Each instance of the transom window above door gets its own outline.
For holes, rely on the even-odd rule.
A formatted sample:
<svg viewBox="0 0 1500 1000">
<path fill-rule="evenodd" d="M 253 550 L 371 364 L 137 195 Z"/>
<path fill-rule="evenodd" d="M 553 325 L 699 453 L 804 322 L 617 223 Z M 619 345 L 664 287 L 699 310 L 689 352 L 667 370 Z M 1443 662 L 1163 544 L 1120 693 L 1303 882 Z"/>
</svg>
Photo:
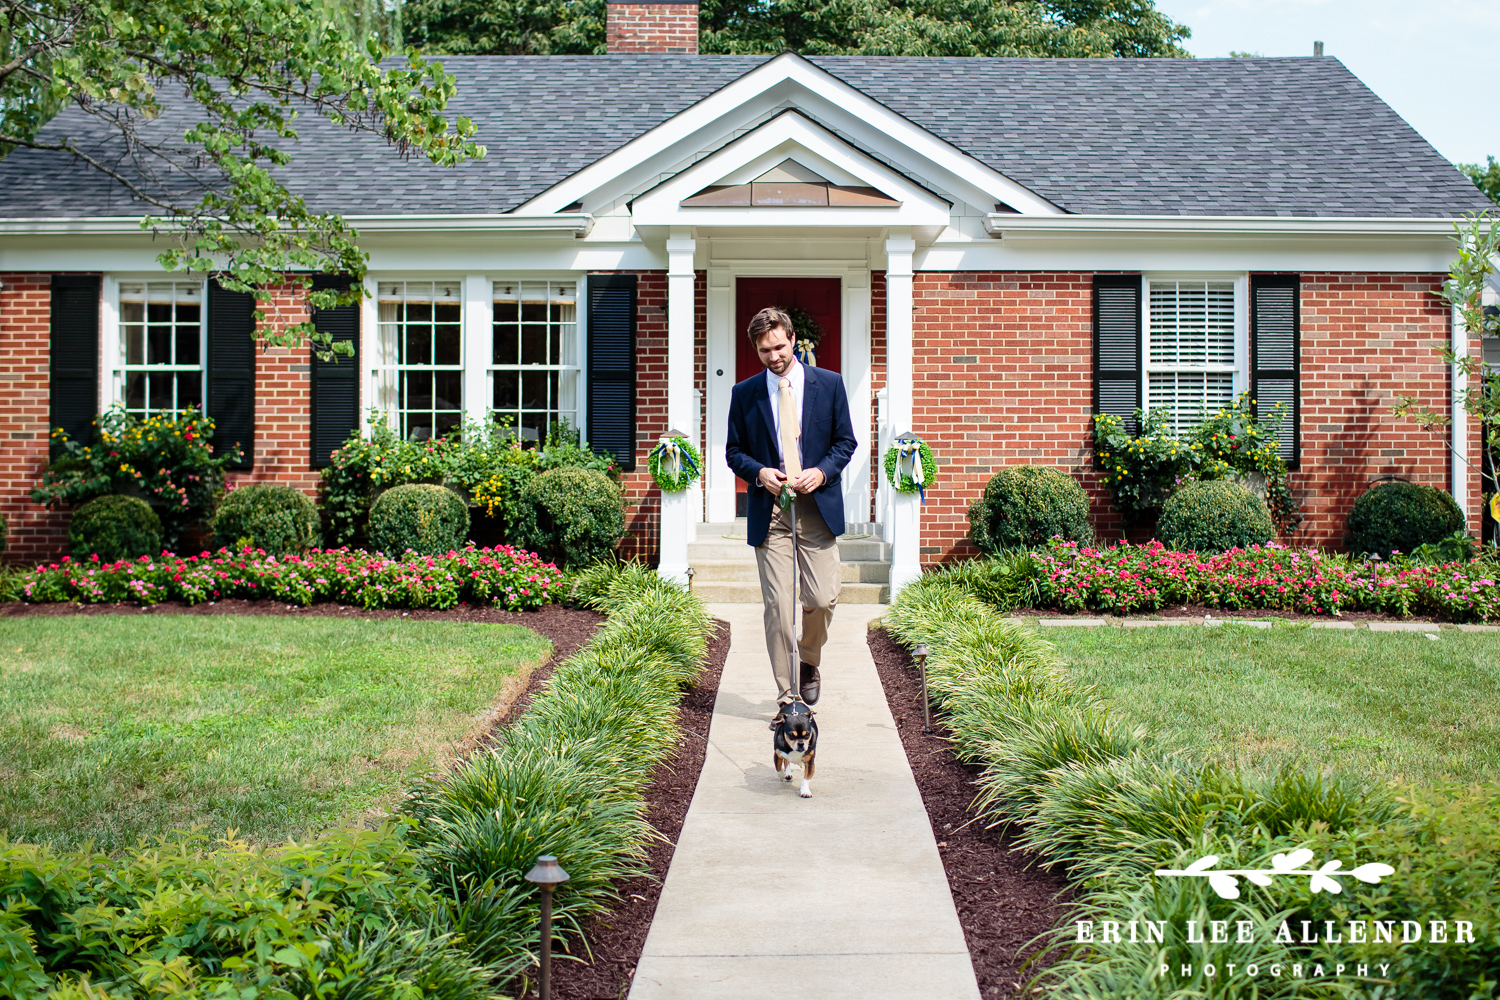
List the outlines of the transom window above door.
<svg viewBox="0 0 1500 1000">
<path fill-rule="evenodd" d="M 1169 410 L 1171 428 L 1180 436 L 1188 433 L 1207 418 L 1233 402 L 1241 379 L 1240 358 L 1241 324 L 1238 317 L 1235 280 L 1152 280 L 1147 281 L 1147 300 L 1145 304 L 1145 397 L 1147 410 Z"/>
<path fill-rule="evenodd" d="M 747 183 L 728 185 L 712 185 L 681 201 L 683 208 L 704 207 L 894 207 L 902 204 L 874 187 L 833 184 L 816 172 L 792 159 L 787 159 Z"/>
</svg>

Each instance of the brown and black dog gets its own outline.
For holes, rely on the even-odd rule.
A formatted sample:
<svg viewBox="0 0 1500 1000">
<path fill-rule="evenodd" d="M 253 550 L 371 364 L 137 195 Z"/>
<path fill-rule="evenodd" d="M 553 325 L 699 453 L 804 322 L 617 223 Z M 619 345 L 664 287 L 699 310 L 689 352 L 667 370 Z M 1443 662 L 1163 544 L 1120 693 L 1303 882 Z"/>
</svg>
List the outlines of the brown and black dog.
<svg viewBox="0 0 1500 1000">
<path fill-rule="evenodd" d="M 779 776 L 789 783 L 792 779 L 792 764 L 801 764 L 802 778 L 799 794 L 802 798 L 811 797 L 810 779 L 814 776 L 814 762 L 818 730 L 813 711 L 806 703 L 799 700 L 779 706 L 770 727 L 774 732 L 774 765 Z"/>
</svg>

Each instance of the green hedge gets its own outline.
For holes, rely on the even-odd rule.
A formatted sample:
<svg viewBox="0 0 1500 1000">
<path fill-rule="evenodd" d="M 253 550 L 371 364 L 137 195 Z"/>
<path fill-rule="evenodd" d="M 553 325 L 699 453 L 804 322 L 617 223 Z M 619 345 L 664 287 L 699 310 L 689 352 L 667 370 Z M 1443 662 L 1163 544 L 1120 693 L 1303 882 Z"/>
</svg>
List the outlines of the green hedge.
<svg viewBox="0 0 1500 1000">
<path fill-rule="evenodd" d="M 683 685 L 691 684 L 701 669 L 711 622 L 700 600 L 638 565 L 587 569 L 576 578 L 576 599 L 610 616 L 586 646 L 556 669 L 546 689 L 492 750 L 481 751 L 451 772 L 419 783 L 395 823 L 379 831 L 333 831 L 308 844 L 266 849 L 190 836 L 173 838 L 118 858 L 0 842 L 0 995 L 30 1000 L 108 996 L 295 997 L 464 1000 L 523 994 L 539 943 L 539 890 L 523 878 L 539 854 L 554 853 L 572 878 L 556 892 L 558 936 L 579 932 L 582 919 L 618 898 L 617 881 L 647 873 L 646 846 L 655 836 L 645 819 L 644 793 L 652 771 L 680 739 L 675 710 Z"/>
<path fill-rule="evenodd" d="M 1374 486 L 1355 500 L 1347 522 L 1348 543 L 1354 554 L 1373 553 L 1389 558 L 1394 550 L 1409 555 L 1423 545 L 1437 543 L 1466 527 L 1464 514 L 1450 494 L 1431 486 L 1400 481 L 1393 481 Z"/>
<path fill-rule="evenodd" d="M 577 567 L 609 559 L 624 533 L 624 497 L 619 487 L 600 472 L 579 468 L 558 468 L 537 476 L 523 490 L 520 535 L 521 545 L 562 567 Z"/>
<path fill-rule="evenodd" d="M 369 538 L 373 549 L 396 558 L 409 551 L 422 555 L 440 555 L 464 549 L 470 524 L 467 506 L 451 489 L 433 484 L 406 484 L 386 491 L 376 500 L 369 517 Z"/>
<path fill-rule="evenodd" d="M 314 502 L 300 491 L 285 485 L 270 483 L 251 483 L 240 486 L 225 495 L 216 508 L 210 524 L 216 546 L 239 550 L 247 547 L 261 550 L 271 555 L 302 553 L 319 546 L 321 542 L 320 517 Z"/>
<path fill-rule="evenodd" d="M 1168 547 L 1177 551 L 1218 552 L 1264 544 L 1275 538 L 1275 526 L 1266 505 L 1245 486 L 1229 480 L 1184 482 L 1165 502 L 1157 527 L 1156 536 Z"/>
<path fill-rule="evenodd" d="M 109 495 L 95 498 L 81 505 L 73 514 L 69 528 L 70 553 L 73 557 L 85 559 L 95 555 L 103 562 L 113 562 L 159 554 L 162 550 L 162 525 L 157 515 L 147 503 L 139 498 L 120 495 Z"/>
<path fill-rule="evenodd" d="M 1203 761 L 1112 715 L 1108 706 L 1069 681 L 1052 646 L 1030 630 L 1004 621 L 966 586 L 973 576 L 940 571 L 906 587 L 885 616 L 886 628 L 905 645 L 927 644 L 930 696 L 948 724 L 958 759 L 982 768 L 975 807 L 994 824 L 1015 824 L 1020 845 L 1079 880 L 1067 921 L 1050 938 L 1063 954 L 1029 984 L 1049 996 L 1120 1000 L 1201 997 L 1345 997 L 1348 985 L 1291 977 L 1290 964 L 1371 964 L 1390 964 L 1389 980 L 1357 995 L 1388 1000 L 1410 997 L 1463 1000 L 1490 995 L 1500 958 L 1500 786 L 1440 790 L 1370 787 L 1345 777 L 1288 770 L 1266 775 Z M 1347 921 L 1356 900 L 1360 919 L 1474 920 L 1475 943 L 1433 948 L 1286 943 L 1273 940 L 1281 921 Z M 1200 878 L 1150 878 L 1157 868 L 1181 869 L 1212 853 L 1219 869 L 1272 868 L 1274 855 L 1312 849 L 1316 862 L 1342 860 L 1345 892 L 1310 894 L 1305 878 L 1289 888 L 1286 877 L 1266 888 L 1241 880 L 1239 899 L 1222 899 Z M 1167 920 L 1174 931 L 1164 944 L 1106 947 L 1077 943 L 1075 920 L 1116 921 L 1121 928 L 1147 920 Z M 1189 944 L 1182 936 L 1186 921 L 1252 920 L 1256 943 Z M 1397 873 L 1376 886 L 1346 877 L 1355 865 L 1374 861 L 1392 865 Z M 1225 971 L 1230 962 L 1242 969 L 1253 961 L 1264 971 L 1277 962 L 1288 968 L 1283 976 L 1233 980 Z M 1159 964 L 1168 964 L 1174 975 L 1158 976 Z M 1184 964 L 1195 970 L 1186 978 L 1175 974 Z M 1205 962 L 1216 965 L 1216 977 L 1205 976 Z"/>
<path fill-rule="evenodd" d="M 1068 541 L 1088 543 L 1094 539 L 1089 517 L 1090 503 L 1087 494 L 1072 476 L 1053 468 L 1040 466 L 1013 466 L 998 470 L 990 479 L 983 493 L 968 509 L 969 537 L 980 550 L 988 554 L 996 554 L 1010 549 L 1035 547 L 1058 535 Z"/>
</svg>

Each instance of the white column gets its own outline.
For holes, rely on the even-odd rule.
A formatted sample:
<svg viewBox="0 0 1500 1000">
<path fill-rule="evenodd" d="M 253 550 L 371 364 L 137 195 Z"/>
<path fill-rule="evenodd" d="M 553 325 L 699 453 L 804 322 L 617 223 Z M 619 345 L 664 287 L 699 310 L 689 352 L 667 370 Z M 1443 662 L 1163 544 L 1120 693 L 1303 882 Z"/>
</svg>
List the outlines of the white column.
<svg viewBox="0 0 1500 1000">
<path fill-rule="evenodd" d="M 1469 472 L 1468 453 L 1468 417 L 1463 400 L 1467 385 L 1467 371 L 1463 364 L 1453 364 L 1451 368 L 1450 430 L 1451 434 L 1451 447 L 1450 458 L 1452 495 L 1469 522 L 1473 523 L 1471 515 L 1476 513 L 1469 508 L 1468 483 Z M 1451 312 L 1450 350 L 1456 358 L 1465 359 L 1469 352 L 1469 333 L 1463 322 L 1461 312 L 1455 307 Z"/>
<path fill-rule="evenodd" d="M 668 430 L 691 436 L 694 414 L 694 257 L 696 246 L 688 230 L 673 229 L 667 242 L 668 260 L 668 347 L 667 352 Z M 687 585 L 687 546 L 695 537 L 702 509 L 693 510 L 693 490 L 662 493 L 660 534 L 659 574 L 667 580 Z"/>
<path fill-rule="evenodd" d="M 466 421 L 483 424 L 487 418 L 489 399 L 487 399 L 488 381 L 487 375 L 493 349 L 493 293 L 491 281 L 487 276 L 470 274 L 464 279 L 462 314 L 463 405 Z"/>
<path fill-rule="evenodd" d="M 871 521 L 870 458 L 872 444 L 870 437 L 872 395 L 871 391 L 870 286 L 868 271 L 861 269 L 847 271 L 844 279 L 843 300 L 843 331 L 841 367 L 844 377 L 857 447 L 853 458 L 843 473 L 846 517 L 850 524 Z"/>
<path fill-rule="evenodd" d="M 735 337 L 742 335 L 733 329 L 733 277 L 727 268 L 710 266 L 708 277 L 707 302 L 707 383 L 705 452 L 706 522 L 721 523 L 734 520 L 736 505 L 736 479 L 727 465 L 725 447 L 730 397 L 736 374 Z"/>
<path fill-rule="evenodd" d="M 909 236 L 893 234 L 886 242 L 887 404 L 888 423 L 893 437 L 912 430 L 913 410 L 913 340 L 912 331 L 913 275 L 912 260 L 915 244 Z M 918 495 L 902 493 L 892 489 L 889 494 L 891 498 L 890 527 L 891 548 L 890 599 L 894 600 L 904 585 L 920 577 L 920 504 Z"/>
</svg>

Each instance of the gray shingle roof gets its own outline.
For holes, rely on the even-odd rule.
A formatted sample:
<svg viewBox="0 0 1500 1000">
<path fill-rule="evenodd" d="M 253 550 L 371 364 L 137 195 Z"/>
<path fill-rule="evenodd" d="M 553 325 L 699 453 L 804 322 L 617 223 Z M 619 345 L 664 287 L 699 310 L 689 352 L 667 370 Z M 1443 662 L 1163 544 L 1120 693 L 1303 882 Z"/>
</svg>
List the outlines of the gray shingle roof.
<svg viewBox="0 0 1500 1000">
<path fill-rule="evenodd" d="M 1062 60 L 841 57 L 813 59 L 817 65 L 1070 212 L 1111 214 L 1286 215 L 1448 217 L 1488 205 L 1476 189 L 1336 59 L 1160 60 Z M 475 213 L 509 210 L 762 64 L 766 56 L 451 57 L 442 60 L 460 84 L 449 111 L 475 119 L 487 158 L 452 170 L 400 158 L 377 138 L 349 133 L 309 114 L 300 121 L 302 138 L 284 178 L 314 208 L 353 215 Z M 0 162 L 0 218 L 142 215 L 143 207 L 102 176 L 56 155 L 20 149 Z M 49 126 L 108 149 L 110 137 L 95 121 L 67 111 Z"/>
</svg>

